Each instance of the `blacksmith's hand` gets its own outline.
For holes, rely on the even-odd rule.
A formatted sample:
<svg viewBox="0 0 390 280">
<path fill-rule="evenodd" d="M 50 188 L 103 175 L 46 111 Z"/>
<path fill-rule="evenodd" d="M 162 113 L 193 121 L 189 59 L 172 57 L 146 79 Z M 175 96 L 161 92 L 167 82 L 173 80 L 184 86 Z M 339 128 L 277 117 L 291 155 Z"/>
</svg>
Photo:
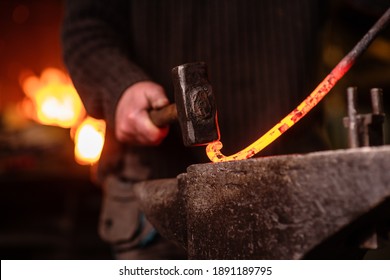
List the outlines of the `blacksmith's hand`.
<svg viewBox="0 0 390 280">
<path fill-rule="evenodd" d="M 150 81 L 142 81 L 134 84 L 125 90 L 117 105 L 115 120 L 115 133 L 118 140 L 130 144 L 140 146 L 155 146 L 160 144 L 163 139 L 168 135 L 168 127 L 159 128 L 153 124 L 149 117 L 148 111 L 151 109 L 157 109 L 167 105 L 169 103 L 164 90 L 160 85 Z"/>
</svg>

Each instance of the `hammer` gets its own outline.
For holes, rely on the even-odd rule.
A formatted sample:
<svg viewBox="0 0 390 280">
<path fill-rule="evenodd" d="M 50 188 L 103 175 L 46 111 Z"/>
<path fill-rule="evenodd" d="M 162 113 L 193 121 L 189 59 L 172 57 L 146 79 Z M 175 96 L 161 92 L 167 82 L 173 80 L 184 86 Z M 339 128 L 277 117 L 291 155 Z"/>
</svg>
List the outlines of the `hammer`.
<svg viewBox="0 0 390 280">
<path fill-rule="evenodd" d="M 172 77 L 174 88 L 175 103 L 166 106 L 149 112 L 149 116 L 154 124 L 159 127 L 163 127 L 173 122 L 178 121 L 182 132 L 183 141 L 185 146 L 195 146 L 206 145 L 211 142 L 219 140 L 220 136 L 217 120 L 217 112 L 215 103 L 215 99 L 211 85 L 208 78 L 207 67 L 204 62 L 195 62 L 177 66 L 172 69 Z"/>
</svg>

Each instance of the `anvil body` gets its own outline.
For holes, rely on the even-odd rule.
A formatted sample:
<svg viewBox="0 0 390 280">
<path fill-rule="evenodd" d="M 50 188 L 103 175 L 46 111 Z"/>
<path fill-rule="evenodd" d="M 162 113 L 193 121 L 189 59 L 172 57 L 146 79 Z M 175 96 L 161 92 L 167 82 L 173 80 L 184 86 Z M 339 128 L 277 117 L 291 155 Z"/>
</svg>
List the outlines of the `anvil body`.
<svg viewBox="0 0 390 280">
<path fill-rule="evenodd" d="M 148 218 L 164 236 L 185 248 L 190 259 L 291 259 L 314 258 L 360 258 L 363 252 L 359 247 L 362 242 L 372 234 L 375 228 L 383 229 L 386 236 L 390 218 L 389 204 L 390 190 L 390 146 L 383 146 L 311 153 L 303 155 L 290 155 L 251 159 L 242 161 L 193 165 L 177 178 L 144 182 L 136 186 L 136 194 Z"/>
</svg>

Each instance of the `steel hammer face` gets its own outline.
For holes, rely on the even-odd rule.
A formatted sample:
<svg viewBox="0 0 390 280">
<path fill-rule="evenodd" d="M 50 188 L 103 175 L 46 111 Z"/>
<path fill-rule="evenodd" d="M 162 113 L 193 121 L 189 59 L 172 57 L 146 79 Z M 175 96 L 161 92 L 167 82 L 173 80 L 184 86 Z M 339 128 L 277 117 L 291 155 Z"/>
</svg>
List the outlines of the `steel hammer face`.
<svg viewBox="0 0 390 280">
<path fill-rule="evenodd" d="M 219 140 L 220 135 L 217 118 L 217 112 L 215 103 L 215 99 L 212 88 L 208 78 L 207 67 L 204 62 L 197 62 L 180 65 L 172 69 L 172 76 L 174 88 L 175 100 L 178 116 L 178 120 L 182 131 L 183 141 L 185 146 L 195 146 L 206 145 L 211 142 Z"/>
</svg>

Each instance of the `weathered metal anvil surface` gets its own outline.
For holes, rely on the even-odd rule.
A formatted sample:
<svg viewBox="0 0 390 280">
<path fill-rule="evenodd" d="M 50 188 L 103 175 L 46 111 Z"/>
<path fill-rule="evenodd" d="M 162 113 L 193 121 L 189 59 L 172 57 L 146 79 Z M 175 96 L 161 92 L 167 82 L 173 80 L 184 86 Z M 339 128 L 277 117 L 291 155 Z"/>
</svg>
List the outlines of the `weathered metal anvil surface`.
<svg viewBox="0 0 390 280">
<path fill-rule="evenodd" d="M 374 228 L 382 230 L 387 237 L 390 218 L 390 146 L 383 146 L 311 153 L 303 155 L 290 155 L 251 159 L 243 161 L 194 165 L 188 167 L 187 172 L 173 179 L 146 182 L 137 186 L 136 191 L 144 211 L 149 219 L 163 235 L 187 249 L 189 259 L 262 259 L 341 258 L 353 258 L 355 253 L 360 253 L 359 245 L 374 232 Z"/>
</svg>

